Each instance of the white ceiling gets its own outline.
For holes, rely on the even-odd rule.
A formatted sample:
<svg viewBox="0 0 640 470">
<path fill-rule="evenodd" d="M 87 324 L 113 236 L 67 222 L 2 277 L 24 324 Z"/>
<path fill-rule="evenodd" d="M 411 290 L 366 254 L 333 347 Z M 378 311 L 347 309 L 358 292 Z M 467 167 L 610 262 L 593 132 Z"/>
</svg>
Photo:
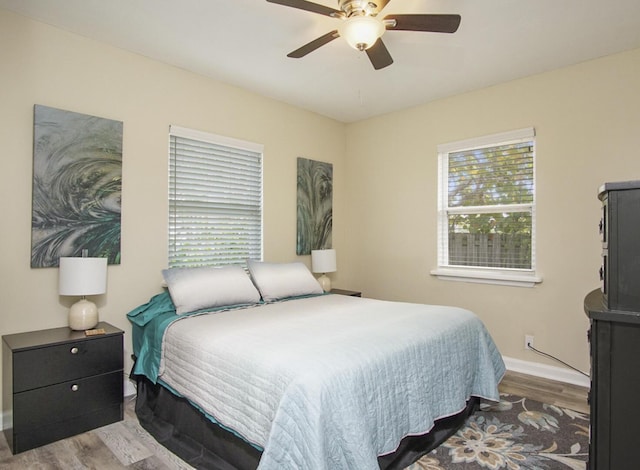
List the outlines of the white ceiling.
<svg viewBox="0 0 640 470">
<path fill-rule="evenodd" d="M 286 58 L 287 53 L 336 28 L 339 20 L 259 0 L 0 0 L 1 7 L 81 35 L 101 41 L 346 122 L 350 122 L 618 52 L 640 47 L 640 0 L 392 0 L 381 13 L 453 13 L 462 15 L 461 28 L 454 34 L 387 31 L 383 38 L 395 62 L 384 69 L 375 72 L 365 54 L 352 49 L 340 38 L 300 59 Z M 320 4 L 337 9 L 337 0 L 315 0 Z"/>
</svg>

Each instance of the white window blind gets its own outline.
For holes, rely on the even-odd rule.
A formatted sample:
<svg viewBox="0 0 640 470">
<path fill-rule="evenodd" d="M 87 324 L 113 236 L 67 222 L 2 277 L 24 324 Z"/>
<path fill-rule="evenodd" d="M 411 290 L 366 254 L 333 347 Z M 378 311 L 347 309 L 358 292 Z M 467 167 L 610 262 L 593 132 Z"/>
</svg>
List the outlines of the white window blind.
<svg viewBox="0 0 640 470">
<path fill-rule="evenodd" d="M 169 139 L 169 267 L 220 266 L 234 264 L 245 264 L 247 259 L 262 260 L 262 157 L 263 149 L 261 145 L 183 128 L 171 125 Z"/>
<path fill-rule="evenodd" d="M 486 280 L 491 279 L 503 281 L 527 279 L 533 282 L 540 282 L 535 273 L 535 136 L 533 127 L 439 146 L 438 251 L 438 268 L 433 274 Z"/>
</svg>

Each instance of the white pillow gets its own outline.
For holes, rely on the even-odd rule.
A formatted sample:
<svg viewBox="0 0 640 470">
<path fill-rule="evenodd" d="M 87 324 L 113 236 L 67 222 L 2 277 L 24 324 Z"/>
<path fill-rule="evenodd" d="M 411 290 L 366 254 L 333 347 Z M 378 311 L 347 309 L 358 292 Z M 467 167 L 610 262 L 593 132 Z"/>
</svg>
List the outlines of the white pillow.
<svg viewBox="0 0 640 470">
<path fill-rule="evenodd" d="M 272 301 L 290 297 L 314 294 L 323 294 L 323 289 L 315 278 L 304 264 L 300 262 L 284 263 L 271 263 L 249 260 L 247 263 L 253 281 L 258 288 L 264 301 Z"/>
<path fill-rule="evenodd" d="M 178 315 L 202 309 L 225 306 L 256 303 L 260 301 L 260 295 L 242 267 L 238 266 L 227 266 L 215 268 L 210 267 L 188 268 L 174 268 L 163 270 L 162 272 Z"/>
</svg>

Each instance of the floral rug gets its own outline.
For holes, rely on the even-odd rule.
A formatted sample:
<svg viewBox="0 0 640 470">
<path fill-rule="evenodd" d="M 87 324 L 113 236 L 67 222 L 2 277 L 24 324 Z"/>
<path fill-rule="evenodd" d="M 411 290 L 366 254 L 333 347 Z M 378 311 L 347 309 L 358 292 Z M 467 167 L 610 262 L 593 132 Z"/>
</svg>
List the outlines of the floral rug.
<svg viewBox="0 0 640 470">
<path fill-rule="evenodd" d="M 439 447 L 404 470 L 479 470 L 483 469 L 530 470 L 585 470 L 588 457 L 589 425 L 589 415 L 571 410 L 512 395 L 503 394 L 499 403 L 482 404 L 480 410 L 470 417 L 460 430 Z"/>
</svg>

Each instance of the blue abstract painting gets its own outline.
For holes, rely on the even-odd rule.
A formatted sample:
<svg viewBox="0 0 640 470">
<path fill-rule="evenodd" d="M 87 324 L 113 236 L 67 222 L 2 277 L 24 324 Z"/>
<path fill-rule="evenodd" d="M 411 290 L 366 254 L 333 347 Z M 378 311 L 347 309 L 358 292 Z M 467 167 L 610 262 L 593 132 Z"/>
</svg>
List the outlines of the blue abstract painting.
<svg viewBox="0 0 640 470">
<path fill-rule="evenodd" d="M 297 255 L 310 255 L 311 250 L 328 249 L 332 247 L 332 206 L 333 184 L 333 168 L 332 164 L 299 157 L 297 161 L 297 242 L 296 251 Z"/>
<path fill-rule="evenodd" d="M 38 105 L 34 106 L 34 131 L 31 264 L 33 268 L 58 266 L 60 256 L 81 256 L 84 249 L 92 257 L 106 257 L 109 264 L 120 264 L 122 165 L 123 122 Z"/>
</svg>

